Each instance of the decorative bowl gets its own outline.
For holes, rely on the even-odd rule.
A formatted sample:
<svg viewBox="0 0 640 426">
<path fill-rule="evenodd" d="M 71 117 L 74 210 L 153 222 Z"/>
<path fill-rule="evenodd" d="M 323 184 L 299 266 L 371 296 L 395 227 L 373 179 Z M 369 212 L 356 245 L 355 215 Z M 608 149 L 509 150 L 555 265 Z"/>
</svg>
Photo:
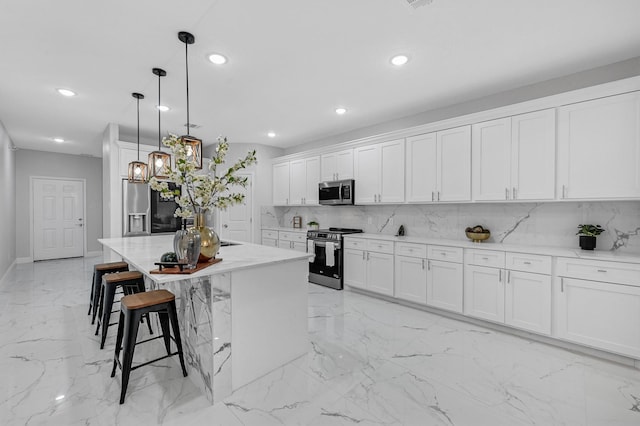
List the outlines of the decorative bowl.
<svg viewBox="0 0 640 426">
<path fill-rule="evenodd" d="M 466 236 L 474 242 L 479 243 L 490 238 L 491 235 L 489 231 L 483 232 L 475 232 L 465 231 Z"/>
</svg>

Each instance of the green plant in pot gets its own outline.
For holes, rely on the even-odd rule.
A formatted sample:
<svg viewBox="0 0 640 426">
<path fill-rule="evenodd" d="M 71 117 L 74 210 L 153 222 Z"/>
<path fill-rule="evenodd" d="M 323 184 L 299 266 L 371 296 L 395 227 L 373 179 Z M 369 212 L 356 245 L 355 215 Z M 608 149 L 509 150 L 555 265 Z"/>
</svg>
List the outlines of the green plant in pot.
<svg viewBox="0 0 640 426">
<path fill-rule="evenodd" d="M 578 227 L 578 231 L 575 235 L 579 235 L 579 244 L 582 250 L 594 250 L 596 246 L 596 237 L 605 231 L 600 225 L 584 224 L 579 224 Z"/>
</svg>

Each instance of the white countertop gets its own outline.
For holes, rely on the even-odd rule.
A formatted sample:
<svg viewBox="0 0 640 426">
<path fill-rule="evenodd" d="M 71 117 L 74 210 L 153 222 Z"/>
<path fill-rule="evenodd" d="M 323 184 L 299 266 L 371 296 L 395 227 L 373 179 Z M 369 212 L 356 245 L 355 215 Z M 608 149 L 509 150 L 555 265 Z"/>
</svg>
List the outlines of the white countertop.
<svg viewBox="0 0 640 426">
<path fill-rule="evenodd" d="M 477 249 L 505 251 L 534 254 L 595 260 L 626 262 L 640 264 L 640 255 L 603 250 L 583 250 L 578 247 L 574 248 L 553 247 L 543 246 L 528 246 L 488 242 L 474 243 L 468 240 L 431 239 L 427 238 L 407 237 L 409 236 L 399 237 L 389 235 L 365 233 L 344 235 L 344 239 L 374 239 L 388 241 L 412 243 L 436 245 L 459 247 L 471 249 Z"/>
<path fill-rule="evenodd" d="M 189 275 L 175 274 L 150 274 L 149 271 L 158 268 L 154 263 L 159 262 L 162 254 L 173 251 L 173 235 L 158 235 L 152 236 L 100 239 L 98 241 L 124 258 L 129 264 L 155 281 L 161 283 L 207 276 L 243 269 L 296 260 L 308 259 L 310 255 L 301 252 L 242 242 L 238 242 L 239 245 L 221 247 L 217 258 L 223 258 L 221 262 Z"/>
</svg>

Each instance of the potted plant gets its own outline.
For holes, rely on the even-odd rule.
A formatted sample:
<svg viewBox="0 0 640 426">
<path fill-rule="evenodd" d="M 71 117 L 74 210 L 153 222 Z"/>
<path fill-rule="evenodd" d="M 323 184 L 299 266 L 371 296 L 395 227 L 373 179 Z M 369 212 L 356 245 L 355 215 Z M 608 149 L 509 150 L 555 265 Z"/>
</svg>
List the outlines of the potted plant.
<svg viewBox="0 0 640 426">
<path fill-rule="evenodd" d="M 578 227 L 578 231 L 575 235 L 579 235 L 579 244 L 582 250 L 593 250 L 596 246 L 596 237 L 605 231 L 600 225 L 584 224 L 579 224 Z"/>
<path fill-rule="evenodd" d="M 319 228 L 319 224 L 317 221 L 313 220 L 307 223 L 308 228 L 314 230 L 318 230 Z"/>
</svg>

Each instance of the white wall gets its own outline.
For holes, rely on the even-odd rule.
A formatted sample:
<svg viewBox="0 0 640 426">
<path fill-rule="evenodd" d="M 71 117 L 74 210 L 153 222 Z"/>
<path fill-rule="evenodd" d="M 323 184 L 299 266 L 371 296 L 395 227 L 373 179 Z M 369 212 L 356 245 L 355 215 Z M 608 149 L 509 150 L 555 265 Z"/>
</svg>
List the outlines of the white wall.
<svg viewBox="0 0 640 426">
<path fill-rule="evenodd" d="M 6 130 L 0 121 L 0 222 L 2 225 L 0 227 L 0 279 L 3 277 L 16 258 L 16 229 L 14 225 L 16 222 L 16 198 L 15 183 L 16 179 L 15 168 L 16 163 L 15 156 L 15 152 L 12 150 L 13 144 Z"/>
<path fill-rule="evenodd" d="M 260 220 L 260 212 L 261 206 L 272 204 L 272 170 L 271 159 L 283 155 L 284 151 L 283 149 L 257 144 L 230 143 L 225 164 L 229 166 L 239 159 L 244 158 L 249 151 L 254 149 L 256 150 L 257 164 L 248 167 L 246 171 L 253 172 L 255 176 L 253 184 L 253 242 L 257 243 L 261 243 Z M 203 156 L 210 158 L 213 155 L 216 144 L 204 148 Z"/>
<path fill-rule="evenodd" d="M 81 178 L 86 180 L 86 202 L 85 223 L 87 235 L 87 252 L 102 251 L 102 247 L 97 241 L 102 235 L 102 162 L 100 158 L 27 150 L 19 150 L 16 154 L 16 164 L 15 183 L 16 197 L 15 204 L 21 218 L 28 217 L 30 206 L 29 198 L 30 194 L 30 176 L 69 178 Z M 16 240 L 16 258 L 30 258 L 32 254 L 30 236 L 30 224 L 28 220 L 19 220 L 14 222 L 17 235 L 21 237 Z"/>
<path fill-rule="evenodd" d="M 435 122 L 500 107 L 583 88 L 640 75 L 640 56 L 628 60 L 538 83 L 499 93 L 467 102 L 453 104 L 449 106 L 386 122 L 294 146 L 284 150 L 286 155 L 344 142 L 351 141 Z"/>
</svg>

